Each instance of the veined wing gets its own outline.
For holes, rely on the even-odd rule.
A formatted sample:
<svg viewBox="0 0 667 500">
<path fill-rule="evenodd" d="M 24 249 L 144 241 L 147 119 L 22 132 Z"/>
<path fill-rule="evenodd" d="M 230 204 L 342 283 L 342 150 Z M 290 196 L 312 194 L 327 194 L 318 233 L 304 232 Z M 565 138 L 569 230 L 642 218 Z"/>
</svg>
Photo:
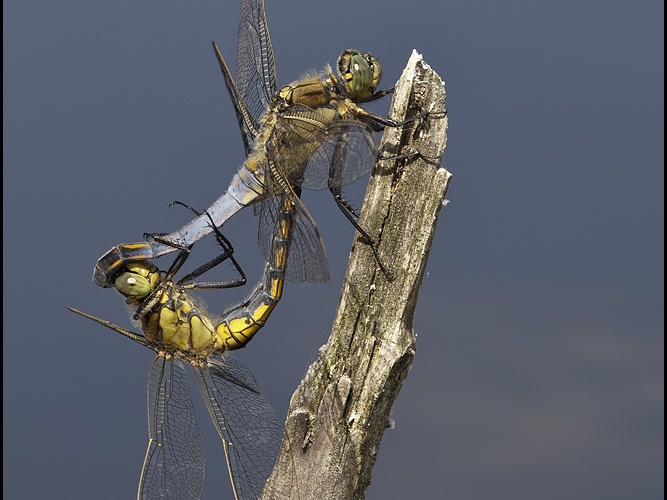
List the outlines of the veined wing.
<svg viewBox="0 0 667 500">
<path fill-rule="evenodd" d="M 261 118 L 271 101 L 277 89 L 277 83 L 273 50 L 268 30 L 263 0 L 242 0 L 238 29 L 236 76 L 235 81 L 216 43 L 213 41 L 213 47 L 235 110 L 242 134 L 246 156 L 251 152 L 253 144 L 259 132 Z"/>
<path fill-rule="evenodd" d="M 293 224 L 285 274 L 285 279 L 294 283 L 303 282 L 320 283 L 328 281 L 329 277 L 326 253 L 321 237 L 314 221 L 296 193 L 289 186 L 283 187 L 270 186 L 266 191 L 270 194 L 261 201 L 258 208 L 259 214 L 258 245 L 266 260 L 270 262 L 276 224 L 279 223 L 281 212 L 285 210 L 282 197 L 289 196 L 293 205 Z M 269 183 L 276 181 L 271 175 L 267 177 Z"/>
<path fill-rule="evenodd" d="M 371 171 L 377 157 L 377 145 L 374 131 L 364 122 L 353 120 L 339 120 L 327 121 L 317 110 L 298 104 L 281 113 L 271 140 L 275 147 L 275 162 L 291 184 L 314 190 L 319 190 L 348 184 Z"/>
<path fill-rule="evenodd" d="M 148 395 L 149 442 L 139 485 L 138 499 L 199 499 L 203 493 L 205 482 L 205 461 L 204 452 L 189 389 L 186 370 L 180 361 L 158 355 L 155 359 L 149 372 Z"/>
<path fill-rule="evenodd" d="M 224 357 L 214 352 L 208 357 L 208 364 L 195 370 L 199 387 L 214 424 L 223 442 L 235 498 L 239 500 L 255 500 L 260 498 L 266 481 L 270 474 L 279 451 L 282 434 L 282 426 L 271 406 L 261 393 L 252 374 L 244 365 L 230 357 Z"/>
<path fill-rule="evenodd" d="M 246 104 L 240 92 L 216 43 L 212 42 L 214 50 L 222 72 L 228 92 L 229 92 L 242 135 L 246 156 L 251 152 L 255 139 L 259 133 L 260 125 Z"/>
<path fill-rule="evenodd" d="M 236 71 L 236 82 L 242 97 L 255 120 L 259 121 L 271 102 L 277 90 L 277 84 L 274 54 L 265 13 L 264 0 L 242 0 L 239 20 Z"/>
</svg>

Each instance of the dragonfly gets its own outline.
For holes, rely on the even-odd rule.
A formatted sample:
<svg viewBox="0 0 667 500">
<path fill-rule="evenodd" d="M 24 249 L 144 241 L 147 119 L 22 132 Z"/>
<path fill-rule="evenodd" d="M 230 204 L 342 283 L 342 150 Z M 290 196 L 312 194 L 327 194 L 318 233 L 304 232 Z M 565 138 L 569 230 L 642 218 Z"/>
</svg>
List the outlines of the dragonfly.
<svg viewBox="0 0 667 500">
<path fill-rule="evenodd" d="M 372 113 L 362 108 L 359 104 L 379 99 L 394 90 L 377 90 L 383 69 L 375 56 L 352 49 L 345 50 L 338 59 L 336 76 L 329 66 L 323 72 L 297 81 L 278 89 L 273 48 L 270 37 L 263 0 L 242 0 L 239 22 L 235 80 L 215 42 L 213 47 L 237 116 L 246 152 L 246 161 L 235 174 L 226 191 L 207 210 L 218 227 L 247 206 L 254 205 L 259 217 L 258 244 L 265 257 L 269 257 L 272 232 L 283 196 L 291 196 L 296 216 L 291 252 L 287 266 L 286 279 L 295 282 L 323 282 L 328 280 L 328 267 L 325 249 L 313 218 L 298 197 L 301 188 L 316 190 L 329 189 L 338 207 L 371 247 L 381 268 L 389 276 L 393 275 L 383 264 L 375 241 L 358 223 L 359 215 L 343 196 L 342 187 L 370 172 L 378 156 L 375 134 L 387 126 L 402 126 L 423 116 L 399 122 Z M 189 246 L 212 230 L 205 217 L 198 217 L 173 233 L 159 235 L 145 234 L 146 241 L 114 246 L 97 261 L 93 275 L 94 284 L 112 288 L 115 277 L 127 262 L 153 259 L 173 251 L 176 245 Z"/>
<path fill-rule="evenodd" d="M 189 295 L 188 290 L 226 288 L 245 284 L 245 274 L 233 255 L 233 247 L 205 213 L 200 215 L 207 218 L 223 251 L 220 255 L 177 281 L 174 277 L 186 261 L 191 248 L 182 248 L 167 272 L 162 271 L 149 261 L 128 262 L 114 282 L 114 286 L 126 299 L 141 327 L 142 333 L 137 333 L 73 308 L 69 310 L 105 326 L 154 351 L 156 355 L 149 372 L 148 389 L 149 440 L 138 488 L 138 499 L 168 498 L 180 500 L 201 498 L 205 484 L 205 457 L 188 385 L 186 365 L 190 365 L 196 375 L 197 383 L 213 423 L 222 441 L 234 498 L 240 500 L 259 499 L 278 454 L 282 433 L 282 426 L 271 406 L 261 393 L 250 371 L 226 352 L 243 348 L 265 324 L 281 297 L 295 216 L 291 197 L 282 196 L 283 204 L 274 229 L 270 256 L 262 280 L 247 300 L 214 319 L 197 300 Z M 239 275 L 239 279 L 220 282 L 195 282 L 201 275 L 227 259 L 231 260 Z"/>
</svg>

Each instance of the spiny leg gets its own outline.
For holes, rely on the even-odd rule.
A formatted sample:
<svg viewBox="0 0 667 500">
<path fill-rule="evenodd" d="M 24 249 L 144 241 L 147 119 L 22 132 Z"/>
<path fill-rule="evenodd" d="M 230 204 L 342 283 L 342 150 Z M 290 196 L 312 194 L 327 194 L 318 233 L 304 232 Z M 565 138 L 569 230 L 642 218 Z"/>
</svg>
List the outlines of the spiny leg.
<svg viewBox="0 0 667 500">
<path fill-rule="evenodd" d="M 199 267 L 178 281 L 178 285 L 183 286 L 189 289 L 215 289 L 230 288 L 244 285 L 246 282 L 246 276 L 242 268 L 234 256 L 234 249 L 231 243 L 221 232 L 214 222 L 208 211 L 203 212 L 209 220 L 209 225 L 214 232 L 217 243 L 222 248 L 223 253 Z M 231 260 L 240 277 L 238 279 L 232 280 L 213 282 L 202 282 L 192 283 L 192 281 L 227 259 Z M 189 205 L 179 201 L 174 201 L 172 205 L 180 205 L 190 210 L 200 218 L 203 214 Z"/>
<path fill-rule="evenodd" d="M 329 187 L 330 190 L 338 207 L 350 222 L 366 241 L 373 251 L 375 258 L 379 266 L 388 279 L 393 279 L 394 273 L 388 270 L 381 259 L 376 241 L 361 227 L 357 220 L 359 216 L 356 211 L 343 197 L 341 187 Z"/>
</svg>

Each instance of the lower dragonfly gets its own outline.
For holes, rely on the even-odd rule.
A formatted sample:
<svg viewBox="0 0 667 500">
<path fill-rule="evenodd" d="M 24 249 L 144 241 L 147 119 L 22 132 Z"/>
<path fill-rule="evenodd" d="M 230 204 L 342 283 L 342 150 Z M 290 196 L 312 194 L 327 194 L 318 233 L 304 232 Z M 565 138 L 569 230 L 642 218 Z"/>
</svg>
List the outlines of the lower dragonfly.
<svg viewBox="0 0 667 500">
<path fill-rule="evenodd" d="M 234 496 L 238 500 L 259 499 L 278 453 L 282 434 L 282 426 L 271 406 L 261 393 L 250 371 L 224 352 L 245 346 L 265 323 L 282 296 L 285 270 L 293 227 L 293 206 L 290 198 L 285 197 L 278 224 L 275 228 L 271 256 L 261 281 L 245 302 L 234 307 L 215 321 L 186 292 L 190 289 L 227 288 L 245 283 L 245 275 L 233 256 L 233 247 L 210 221 L 218 243 L 224 250 L 219 256 L 174 283 L 173 279 L 187 258 L 190 248 L 183 248 L 166 274 L 147 261 L 129 262 L 115 281 L 115 288 L 127 298 L 127 303 L 136 309 L 135 318 L 139 318 L 143 334 L 132 332 L 107 321 L 72 308 L 73 312 L 95 321 L 156 352 L 156 356 L 149 373 L 148 390 L 149 441 L 138 489 L 138 499 L 168 498 L 181 500 L 201 498 L 205 483 L 205 458 L 188 386 L 184 363 L 192 366 L 201 393 L 215 427 L 222 441 Z M 221 282 L 193 282 L 202 274 L 227 259 L 231 260 L 241 277 L 236 280 Z"/>
</svg>

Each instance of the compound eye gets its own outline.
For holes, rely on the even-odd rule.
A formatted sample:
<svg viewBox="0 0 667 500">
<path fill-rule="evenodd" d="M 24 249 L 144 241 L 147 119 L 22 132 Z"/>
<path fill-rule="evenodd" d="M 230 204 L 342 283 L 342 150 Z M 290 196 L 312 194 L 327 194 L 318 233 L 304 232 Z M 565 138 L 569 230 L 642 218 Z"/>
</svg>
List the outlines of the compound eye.
<svg viewBox="0 0 667 500">
<path fill-rule="evenodd" d="M 374 56 L 370 54 L 367 54 L 368 63 L 372 69 L 373 73 L 372 74 L 372 82 L 371 89 L 373 93 L 378 86 L 382 75 L 382 70 L 381 65 L 378 59 Z"/>
<path fill-rule="evenodd" d="M 120 293 L 127 297 L 140 299 L 146 297 L 152 290 L 150 281 L 144 277 L 138 274 L 130 272 L 124 272 L 115 279 L 114 286 Z"/>
<path fill-rule="evenodd" d="M 370 54 L 365 54 L 353 49 L 348 49 L 341 54 L 338 61 L 339 73 L 347 86 L 347 90 L 351 99 L 355 102 L 363 102 L 372 98 L 380 79 L 382 70 L 378 59 Z"/>
<path fill-rule="evenodd" d="M 342 52 L 338 59 L 338 67 L 340 75 L 345 76 L 348 72 L 349 74 L 352 57 L 358 55 L 362 54 L 357 50 L 349 49 Z"/>
</svg>

